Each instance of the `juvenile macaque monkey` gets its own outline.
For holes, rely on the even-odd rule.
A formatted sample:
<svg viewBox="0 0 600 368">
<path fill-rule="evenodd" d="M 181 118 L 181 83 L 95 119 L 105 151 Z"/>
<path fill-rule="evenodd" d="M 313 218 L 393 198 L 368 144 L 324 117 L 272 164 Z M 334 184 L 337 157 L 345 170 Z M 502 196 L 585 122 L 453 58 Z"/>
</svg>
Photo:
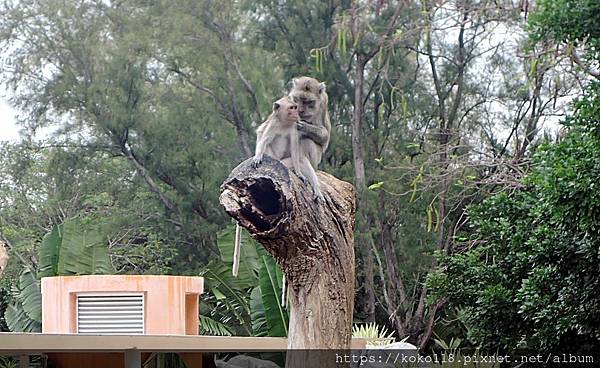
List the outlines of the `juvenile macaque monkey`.
<svg viewBox="0 0 600 368">
<path fill-rule="evenodd" d="M 273 110 L 270 116 L 257 128 L 257 142 L 254 156 L 251 163 L 252 167 L 257 168 L 263 160 L 264 153 L 274 158 L 280 160 L 289 159 L 287 167 L 293 169 L 300 178 L 304 181 L 305 179 L 301 172 L 300 163 L 299 139 L 296 127 L 296 123 L 299 119 L 298 108 L 288 97 L 284 97 L 273 103 Z"/>
<path fill-rule="evenodd" d="M 257 142 L 255 154 L 252 163 L 252 167 L 258 167 L 265 153 L 276 159 L 282 161 L 284 165 L 295 171 L 302 181 L 308 181 L 313 190 L 314 198 L 317 202 L 321 202 L 325 199 L 319 189 L 318 182 L 315 171 L 301 145 L 296 125 L 297 125 L 299 120 L 298 107 L 290 98 L 286 96 L 277 101 L 273 105 L 273 112 L 265 122 L 261 124 L 257 130 Z"/>
<path fill-rule="evenodd" d="M 315 170 L 300 144 L 300 138 L 297 127 L 299 116 L 297 104 L 292 101 L 290 97 L 286 96 L 276 101 L 273 105 L 273 110 L 270 116 L 257 128 L 257 141 L 255 154 L 251 162 L 252 167 L 257 168 L 261 163 L 265 154 L 281 161 L 287 167 L 295 172 L 304 183 L 307 179 L 313 189 L 314 199 L 321 204 L 325 200 L 319 188 Z M 233 267 L 233 275 L 237 276 L 239 267 L 241 240 L 241 227 L 237 224 L 234 244 Z"/>
</svg>

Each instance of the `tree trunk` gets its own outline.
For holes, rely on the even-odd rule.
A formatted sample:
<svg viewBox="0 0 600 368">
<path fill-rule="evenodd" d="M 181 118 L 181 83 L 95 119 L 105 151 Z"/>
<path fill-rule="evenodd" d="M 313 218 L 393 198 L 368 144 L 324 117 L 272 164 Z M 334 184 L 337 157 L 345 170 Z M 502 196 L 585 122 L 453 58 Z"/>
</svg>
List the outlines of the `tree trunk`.
<svg viewBox="0 0 600 368">
<path fill-rule="evenodd" d="M 352 122 L 352 143 L 356 188 L 361 191 L 366 185 L 362 139 L 362 123 L 364 108 L 363 104 L 364 96 L 363 90 L 364 80 L 364 71 L 366 63 L 366 57 L 362 54 L 358 53 L 356 57 L 356 64 L 354 82 L 355 93 L 354 100 L 354 106 Z"/>
<path fill-rule="evenodd" d="M 301 182 L 296 175 L 291 175 L 284 165 L 266 156 L 258 169 L 253 169 L 247 160 L 234 169 L 227 180 L 222 184 L 220 200 L 227 213 L 236 219 L 280 264 L 285 274 L 290 293 L 290 322 L 288 338 L 288 349 L 349 349 L 351 340 L 351 325 L 353 312 L 355 271 L 353 237 L 355 208 L 354 189 L 352 185 L 323 172 L 318 172 L 320 189 L 325 197 L 325 204 L 314 203 L 310 186 Z M 317 354 L 289 354 L 285 367 L 328 366 Z M 302 361 L 295 361 L 294 357 L 301 357 Z"/>
<path fill-rule="evenodd" d="M 364 312 L 366 321 L 371 322 L 375 322 L 375 307 L 374 264 L 371 252 L 371 245 L 373 241 L 368 231 L 367 225 L 369 217 L 367 213 L 366 188 L 366 179 L 364 165 L 364 159 L 362 137 L 362 123 L 364 112 L 364 80 L 365 66 L 369 59 L 364 53 L 357 53 L 356 58 L 356 64 L 354 80 L 355 95 L 354 96 L 354 108 L 352 122 L 352 140 L 353 158 L 355 178 L 355 184 L 358 191 L 359 211 L 359 227 L 358 231 L 361 236 L 359 256 L 363 259 L 365 272 L 363 285 L 365 290 Z"/>
</svg>

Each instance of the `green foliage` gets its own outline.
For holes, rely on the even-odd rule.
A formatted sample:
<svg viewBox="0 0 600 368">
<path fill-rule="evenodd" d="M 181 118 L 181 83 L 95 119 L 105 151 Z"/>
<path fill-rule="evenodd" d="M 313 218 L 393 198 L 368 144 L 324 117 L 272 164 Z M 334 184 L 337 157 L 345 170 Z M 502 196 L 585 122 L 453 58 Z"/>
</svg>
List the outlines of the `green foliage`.
<svg viewBox="0 0 600 368">
<path fill-rule="evenodd" d="M 66 258 L 59 253 L 62 249 L 62 225 L 55 225 L 50 232 L 43 237 L 40 251 L 42 266 L 39 272 L 40 277 L 59 275 L 59 269 L 65 269 L 61 262 Z"/>
<path fill-rule="evenodd" d="M 240 264 L 238 272 L 238 278 L 242 280 L 249 280 L 248 285 L 255 285 L 254 281 L 249 281 L 256 279 L 259 270 L 261 266 L 261 261 L 258 252 L 259 246 L 249 235 L 246 231 L 242 231 L 240 253 Z M 217 243 L 221 257 L 221 261 L 226 264 L 231 265 L 233 261 L 234 246 L 235 230 L 233 226 L 228 226 L 217 235 Z"/>
<path fill-rule="evenodd" d="M 100 218 L 94 216 L 89 218 L 80 218 L 70 219 L 61 224 L 55 226 L 43 238 L 40 250 L 40 272 L 36 275 L 32 270 L 26 269 L 21 274 L 19 279 L 18 288 L 14 293 L 13 301 L 9 304 L 5 313 L 5 319 L 10 331 L 37 332 L 41 331 L 42 306 L 40 284 L 40 278 L 50 276 L 101 274 L 110 274 L 114 273 L 108 253 L 106 227 L 107 223 Z"/>
<path fill-rule="evenodd" d="M 258 305 L 262 306 L 264 315 L 267 323 L 267 336 L 287 336 L 288 330 L 289 316 L 287 311 L 282 305 L 282 292 L 283 274 L 279 267 L 273 258 L 264 254 L 261 258 L 261 266 L 259 270 L 259 283 L 261 303 L 252 303 L 255 307 Z M 259 320 L 263 318 L 253 310 L 253 316 Z M 253 327 L 256 325 L 253 320 Z"/>
<path fill-rule="evenodd" d="M 30 319 L 41 323 L 42 319 L 42 310 L 41 289 L 40 282 L 32 272 L 26 269 L 21 275 L 19 284 L 20 288 L 19 298 L 22 304 L 25 313 Z"/>
<path fill-rule="evenodd" d="M 434 297 L 446 297 L 450 304 L 464 309 L 463 318 L 470 340 L 486 349 L 510 352 L 522 347 L 539 352 L 594 353 L 600 338 L 600 240 L 600 191 L 598 187 L 600 176 L 600 86 L 595 82 L 588 85 L 583 95 L 573 103 L 574 111 L 564 122 L 570 131 L 557 144 L 546 144 L 539 148 L 534 158 L 534 168 L 523 181 L 524 188 L 511 195 L 499 194 L 470 209 L 471 238 L 466 252 L 452 256 L 440 256 L 441 270 L 428 279 L 435 292 Z M 600 31 L 597 20 L 600 5 L 597 1 L 579 0 L 544 0 L 539 2 L 539 11 L 531 17 L 531 35 L 534 42 L 558 41 L 568 43 L 567 52 L 573 52 L 573 47 L 583 47 L 591 59 L 599 60 Z"/>
<path fill-rule="evenodd" d="M 240 23 L 238 4 L 187 1 L 143 3 L 132 1 L 109 3 L 48 1 L 21 3 L 6 2 L 1 5 L 0 45 L 11 65 L 23 66 L 17 70 L 6 64 L 1 64 L 2 82 L 14 90 L 11 102 L 23 111 L 22 118 L 27 121 L 25 132 L 32 135 L 40 128 L 49 127 L 54 133 L 43 143 L 32 140 L 29 145 L 45 156 L 34 173 L 47 172 L 47 176 L 35 176 L 34 180 L 50 182 L 48 187 L 40 186 L 38 199 L 55 211 L 68 203 L 75 210 L 86 209 L 84 200 L 106 192 L 108 201 L 102 209 L 122 214 L 128 233 L 123 240 L 137 245 L 147 237 L 151 247 L 160 243 L 172 248 L 167 256 L 173 261 L 157 268 L 139 258 L 139 246 L 132 255 L 121 251 L 115 265 L 121 271 L 143 273 L 150 268 L 155 272 L 197 273 L 217 252 L 214 234 L 230 220 L 218 204 L 218 187 L 236 162 L 250 154 L 253 127 L 273 100 L 273 91 L 282 90 L 283 84 L 279 78 L 263 78 L 264 67 L 277 76 L 277 64 L 269 54 L 238 41 Z M 55 223 L 79 213 L 57 214 L 64 216 Z M 247 91 L 245 81 L 250 79 L 252 94 Z M 39 163 L 32 159 L 27 162 L 28 168 Z M 244 142 L 235 143 L 237 131 Z M 243 58 L 254 63 L 242 63 Z M 21 181 L 11 184 L 30 184 Z"/>
<path fill-rule="evenodd" d="M 8 357 L 0 356 L 0 368 L 16 368 L 20 365 L 19 364 L 14 358 Z"/>
<path fill-rule="evenodd" d="M 598 21 L 598 14 L 600 14 L 600 3 L 595 0 L 542 0 L 537 2 L 538 10 L 531 15 L 530 22 L 531 27 L 530 32 L 534 41 L 538 41 L 542 39 L 552 39 L 559 42 L 573 42 L 578 45 L 582 45 L 588 43 L 590 47 L 587 50 L 596 57 L 600 56 L 600 24 Z"/>
<path fill-rule="evenodd" d="M 102 274 L 113 274 L 115 271 L 110 261 L 107 244 L 107 231 L 102 227 L 107 225 L 101 221 L 104 219 L 94 217 L 69 219 L 62 224 L 54 226 L 51 232 L 43 238 L 40 250 L 41 260 L 39 277 L 61 275 Z"/>
<path fill-rule="evenodd" d="M 180 260 L 177 247 L 168 243 L 168 240 L 162 239 L 156 229 L 149 228 L 137 227 L 138 234 L 132 238 L 129 242 L 121 245 L 111 247 L 110 254 L 113 264 L 118 273 L 143 274 L 153 275 L 174 274 L 178 271 L 184 274 L 190 274 L 184 270 L 180 270 L 174 267 Z"/>
<path fill-rule="evenodd" d="M 211 294 L 204 297 L 203 301 L 205 305 L 205 309 L 210 313 L 208 316 L 239 331 L 237 334 L 246 335 L 251 335 L 250 320 L 250 311 L 248 301 L 248 297 L 251 287 L 258 281 L 252 278 L 236 278 L 231 275 L 231 266 L 220 262 L 211 262 L 201 274 L 204 278 L 206 291 Z M 201 314 L 207 315 L 206 313 L 201 310 Z"/>
<path fill-rule="evenodd" d="M 200 325 L 201 329 L 200 333 L 201 335 L 224 336 L 232 336 L 232 333 L 229 327 L 204 315 L 200 315 Z"/>
<path fill-rule="evenodd" d="M 536 167 L 525 181 L 527 187 L 511 196 L 501 194 L 487 199 L 483 204 L 472 208 L 470 214 L 473 247 L 463 253 L 439 258 L 443 271 L 431 276 L 429 282 L 439 297 L 446 297 L 452 305 L 464 308 L 469 337 L 472 342 L 487 349 L 511 351 L 517 348 L 527 348 L 540 351 L 592 352 L 600 336 L 600 274 L 598 269 L 600 241 L 600 191 L 596 188 L 600 177 L 600 139 L 585 127 L 575 126 L 559 144 L 543 146 L 535 156 Z"/>
<path fill-rule="evenodd" d="M 265 312 L 265 307 L 262 299 L 260 287 L 256 287 L 252 289 L 250 302 L 251 314 L 253 336 L 261 337 L 268 336 L 269 327 L 267 321 L 267 315 Z"/>
<path fill-rule="evenodd" d="M 600 137 L 600 82 L 597 81 L 590 84 L 582 96 L 574 101 L 574 107 L 575 113 L 566 119 L 565 124 L 568 127 L 572 127 L 589 132 L 597 137 Z"/>
<path fill-rule="evenodd" d="M 4 315 L 7 325 L 12 332 L 41 332 L 42 310 L 40 282 L 30 270 L 26 269 L 20 276 L 18 287 L 14 292 L 14 296 L 13 300 L 8 306 Z"/>
<path fill-rule="evenodd" d="M 207 318 L 211 321 L 227 326 L 229 332 L 235 335 L 270 336 L 287 336 L 288 313 L 281 305 L 281 288 L 283 274 L 273 258 L 260 246 L 250 238 L 246 231 L 242 232 L 242 241 L 239 273 L 237 278 L 232 276 L 232 258 L 234 242 L 235 226 L 231 225 L 219 233 L 217 241 L 221 255 L 221 260 L 211 262 L 201 274 L 205 279 L 206 292 L 203 296 L 200 313 L 202 318 Z M 224 332 L 210 322 L 205 333 Z"/>
</svg>

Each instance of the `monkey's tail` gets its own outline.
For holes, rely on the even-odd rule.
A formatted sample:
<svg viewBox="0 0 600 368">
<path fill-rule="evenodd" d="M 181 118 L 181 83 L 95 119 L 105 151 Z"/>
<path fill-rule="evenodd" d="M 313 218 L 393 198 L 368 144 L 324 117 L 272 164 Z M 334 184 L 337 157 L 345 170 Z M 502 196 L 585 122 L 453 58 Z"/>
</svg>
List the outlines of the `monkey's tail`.
<svg viewBox="0 0 600 368">
<path fill-rule="evenodd" d="M 238 222 L 237 224 L 236 222 L 236 230 L 234 244 L 233 265 L 232 269 L 232 273 L 234 277 L 237 277 L 238 275 L 240 259 L 241 241 L 241 227 Z"/>
</svg>

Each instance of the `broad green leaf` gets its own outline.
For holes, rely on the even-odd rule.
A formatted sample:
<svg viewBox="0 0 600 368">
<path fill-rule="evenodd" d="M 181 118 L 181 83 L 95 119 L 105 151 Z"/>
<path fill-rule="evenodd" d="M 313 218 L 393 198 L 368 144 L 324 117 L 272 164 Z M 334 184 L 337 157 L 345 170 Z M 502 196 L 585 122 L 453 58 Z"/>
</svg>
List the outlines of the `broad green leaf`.
<svg viewBox="0 0 600 368">
<path fill-rule="evenodd" d="M 259 273 L 261 295 L 268 327 L 269 336 L 287 336 L 289 316 L 287 311 L 281 306 L 281 287 L 283 279 L 283 274 L 276 262 L 272 257 L 262 256 L 263 263 Z"/>
<path fill-rule="evenodd" d="M 206 269 L 201 274 L 204 278 L 207 290 L 211 291 L 219 300 L 224 301 L 234 300 L 243 308 L 249 317 L 250 312 L 248 304 L 245 298 L 247 298 L 247 289 L 254 287 L 257 283 L 257 279 L 253 278 L 233 277 L 231 273 L 231 266 L 220 262 L 210 262 Z"/>
<path fill-rule="evenodd" d="M 250 303 L 251 313 L 252 328 L 253 336 L 260 337 L 269 335 L 269 332 L 266 318 L 265 309 L 263 303 L 260 287 L 257 287 L 252 290 Z"/>
<path fill-rule="evenodd" d="M 50 232 L 43 237 L 40 252 L 40 266 L 39 277 L 55 276 L 60 274 L 58 271 L 63 269 L 62 259 L 60 254 L 62 245 L 62 225 L 55 225 Z"/>
<path fill-rule="evenodd" d="M 106 235 L 102 228 L 103 224 L 96 219 L 92 218 L 79 218 L 66 221 L 63 225 L 63 234 L 61 251 L 62 263 L 65 268 L 59 270 L 59 274 L 113 274 L 114 270 L 111 263 L 108 251 Z"/>
<path fill-rule="evenodd" d="M 216 287 L 212 287 L 210 290 L 215 296 L 216 299 L 219 300 L 226 299 L 226 296 Z"/>
<path fill-rule="evenodd" d="M 4 317 L 8 327 L 13 332 L 41 332 L 41 323 L 32 319 L 28 317 L 19 301 L 15 301 L 7 306 Z"/>
<path fill-rule="evenodd" d="M 258 284 L 258 275 L 243 274 L 239 274 L 238 277 L 233 277 L 231 270 L 231 264 L 218 261 L 210 261 L 207 267 L 201 274 L 205 279 L 205 282 L 215 287 L 220 287 L 218 288 L 226 294 L 226 290 L 240 290 L 252 288 Z"/>
<path fill-rule="evenodd" d="M 99 219 L 91 217 L 89 218 L 78 218 L 66 220 L 63 224 L 55 226 L 43 239 L 40 253 L 41 257 L 40 277 L 62 275 L 112 274 L 115 272 L 110 261 L 107 243 L 107 236 L 106 223 Z"/>
<path fill-rule="evenodd" d="M 42 317 L 42 302 L 41 297 L 40 282 L 30 270 L 26 270 L 21 274 L 19 283 L 20 293 L 19 297 L 22 303 L 23 310 L 29 318 L 37 322 L 41 323 Z"/>
<path fill-rule="evenodd" d="M 228 326 L 213 319 L 207 316 L 201 315 L 199 316 L 200 322 L 200 330 L 202 335 L 223 336 L 232 336 L 232 333 Z"/>
</svg>

